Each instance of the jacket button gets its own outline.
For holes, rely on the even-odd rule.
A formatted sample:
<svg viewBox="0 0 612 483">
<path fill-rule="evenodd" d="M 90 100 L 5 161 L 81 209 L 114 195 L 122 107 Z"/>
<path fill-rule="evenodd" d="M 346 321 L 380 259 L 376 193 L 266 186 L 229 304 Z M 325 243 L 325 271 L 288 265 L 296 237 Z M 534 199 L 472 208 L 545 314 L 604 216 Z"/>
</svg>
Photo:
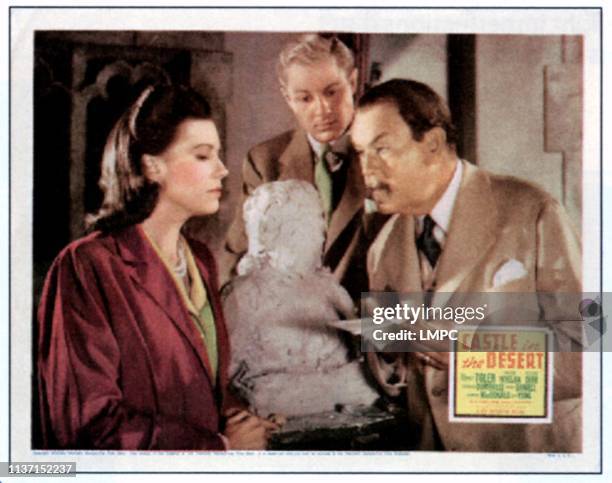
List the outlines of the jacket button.
<svg viewBox="0 0 612 483">
<path fill-rule="evenodd" d="M 432 389 L 432 395 L 435 397 L 439 397 L 445 394 L 446 393 L 446 389 L 444 388 L 437 387 Z"/>
</svg>

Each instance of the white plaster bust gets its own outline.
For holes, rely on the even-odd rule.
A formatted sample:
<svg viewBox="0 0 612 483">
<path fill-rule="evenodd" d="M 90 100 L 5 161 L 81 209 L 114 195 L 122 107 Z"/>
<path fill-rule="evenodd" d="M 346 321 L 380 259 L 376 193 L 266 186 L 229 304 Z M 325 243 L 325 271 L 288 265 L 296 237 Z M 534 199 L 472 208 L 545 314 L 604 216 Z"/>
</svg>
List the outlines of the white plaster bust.
<svg viewBox="0 0 612 483">
<path fill-rule="evenodd" d="M 257 188 L 245 203 L 244 218 L 248 240 L 248 251 L 238 264 L 238 275 L 224 293 L 224 305 L 232 346 L 232 362 L 230 371 L 234 385 L 261 416 L 276 413 L 300 415 L 330 410 L 337 404 L 371 404 L 379 394 L 366 381 L 360 362 L 349 360 L 347 346 L 336 331 L 325 326 L 328 321 L 354 317 L 353 303 L 349 295 L 321 263 L 326 227 L 317 191 L 306 181 L 289 180 L 267 183 Z"/>
<path fill-rule="evenodd" d="M 313 186 L 303 181 L 292 180 L 268 183 L 254 191 L 244 204 L 243 214 L 248 241 L 248 251 L 238 265 L 237 271 L 240 276 L 246 274 L 263 261 L 278 270 L 304 274 L 321 268 L 321 255 L 325 238 L 326 227 L 317 192 Z"/>
</svg>

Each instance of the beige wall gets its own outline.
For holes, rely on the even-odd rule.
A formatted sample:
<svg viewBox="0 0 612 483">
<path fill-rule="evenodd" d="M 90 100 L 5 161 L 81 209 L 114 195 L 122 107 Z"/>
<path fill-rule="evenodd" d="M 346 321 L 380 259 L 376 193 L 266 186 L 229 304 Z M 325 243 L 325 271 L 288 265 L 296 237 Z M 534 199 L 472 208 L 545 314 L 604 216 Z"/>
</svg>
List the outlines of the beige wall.
<svg viewBox="0 0 612 483">
<path fill-rule="evenodd" d="M 371 47 L 370 54 L 370 62 L 380 62 L 382 70 L 381 82 L 394 78 L 405 78 L 417 80 L 428 84 L 445 99 L 447 98 L 447 58 L 446 35 L 408 35 L 391 34 L 389 35 L 372 35 L 370 42 Z"/>
<path fill-rule="evenodd" d="M 577 39 L 558 36 L 478 36 L 476 42 L 476 69 L 477 73 L 476 94 L 477 145 L 478 161 L 481 166 L 495 172 L 513 175 L 531 180 L 542 186 L 565 205 L 576 225 L 580 226 L 580 195 L 582 102 L 581 77 L 581 50 L 575 48 Z M 574 54 L 566 55 L 571 49 Z"/>
<path fill-rule="evenodd" d="M 293 34 L 275 33 L 268 34 L 256 33 L 225 33 L 225 50 L 233 54 L 233 94 L 227 108 L 228 123 L 227 148 L 227 159 L 232 177 L 236 174 L 248 150 L 254 145 L 272 137 L 294 126 L 292 115 L 281 95 L 275 71 L 275 67 L 279 52 L 284 43 L 291 38 Z"/>
<path fill-rule="evenodd" d="M 232 54 L 233 62 L 231 81 L 231 95 L 226 107 L 227 125 L 225 161 L 230 173 L 226 183 L 227 194 L 224 196 L 220 211 L 216 216 L 203 220 L 199 236 L 207 240 L 214 250 L 219 250 L 225 232 L 233 216 L 236 202 L 240 193 L 241 165 L 249 149 L 255 145 L 293 127 L 293 117 L 281 95 L 275 72 L 275 66 L 281 46 L 293 35 L 280 33 L 230 33 L 225 33 L 224 50 Z"/>
</svg>

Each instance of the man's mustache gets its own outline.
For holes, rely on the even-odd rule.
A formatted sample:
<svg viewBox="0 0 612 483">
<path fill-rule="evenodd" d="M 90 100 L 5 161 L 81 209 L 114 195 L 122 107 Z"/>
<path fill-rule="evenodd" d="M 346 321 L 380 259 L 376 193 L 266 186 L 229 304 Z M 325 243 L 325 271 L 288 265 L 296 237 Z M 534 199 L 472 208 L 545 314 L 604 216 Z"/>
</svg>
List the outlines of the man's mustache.
<svg viewBox="0 0 612 483">
<path fill-rule="evenodd" d="M 366 187 L 366 197 L 370 199 L 373 199 L 373 193 L 376 191 L 381 191 L 390 192 L 390 185 L 384 182 L 379 181 L 374 185 L 370 185 Z"/>
</svg>

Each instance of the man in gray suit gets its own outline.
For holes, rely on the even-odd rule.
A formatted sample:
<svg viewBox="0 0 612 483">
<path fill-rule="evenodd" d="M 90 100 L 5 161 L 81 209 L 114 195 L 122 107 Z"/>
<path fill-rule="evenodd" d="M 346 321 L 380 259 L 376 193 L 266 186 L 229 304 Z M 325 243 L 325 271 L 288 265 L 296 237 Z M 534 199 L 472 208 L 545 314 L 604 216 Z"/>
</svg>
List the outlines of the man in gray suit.
<svg viewBox="0 0 612 483">
<path fill-rule="evenodd" d="M 338 280 L 357 298 L 366 283 L 364 263 L 356 259 L 365 190 L 358 163 L 353 158 L 347 132 L 354 116 L 354 99 L 357 83 L 357 73 L 352 52 L 338 39 L 314 34 L 305 34 L 288 43 L 281 51 L 277 69 L 282 94 L 297 120 L 298 128 L 281 134 L 254 147 L 248 153 L 242 168 L 242 194 L 234 221 L 230 228 L 220 262 L 222 283 L 227 282 L 235 273 L 236 264 L 247 248 L 242 211 L 244 201 L 258 185 L 271 181 L 292 179 L 305 180 L 317 188 L 328 225 L 324 251 L 324 264 L 330 268 Z"/>
<path fill-rule="evenodd" d="M 374 87 L 360 99 L 350 135 L 361 164 L 366 185 L 380 212 L 392 215 L 380 231 L 369 249 L 367 265 L 370 291 L 428 292 L 434 297 L 451 291 L 455 297 L 470 292 L 575 293 L 581 292 L 581 259 L 580 242 L 563 209 L 555 199 L 535 185 L 512 177 L 492 174 L 458 158 L 455 149 L 455 133 L 447 106 L 431 88 L 419 82 L 395 79 Z M 386 392 L 394 396 L 405 390 L 409 413 L 420 430 L 419 448 L 470 451 L 572 452 L 581 450 L 581 352 L 555 353 L 553 387 L 553 418 L 550 424 L 471 424 L 450 422 L 448 403 L 448 352 L 432 352 L 397 354 L 393 362 L 401 377 L 393 373 L 393 383 L 387 377 L 391 372 L 382 357 L 370 355 L 369 360 L 376 378 Z M 550 324 L 556 336 L 579 342 L 580 334 L 560 324 Z"/>
</svg>

